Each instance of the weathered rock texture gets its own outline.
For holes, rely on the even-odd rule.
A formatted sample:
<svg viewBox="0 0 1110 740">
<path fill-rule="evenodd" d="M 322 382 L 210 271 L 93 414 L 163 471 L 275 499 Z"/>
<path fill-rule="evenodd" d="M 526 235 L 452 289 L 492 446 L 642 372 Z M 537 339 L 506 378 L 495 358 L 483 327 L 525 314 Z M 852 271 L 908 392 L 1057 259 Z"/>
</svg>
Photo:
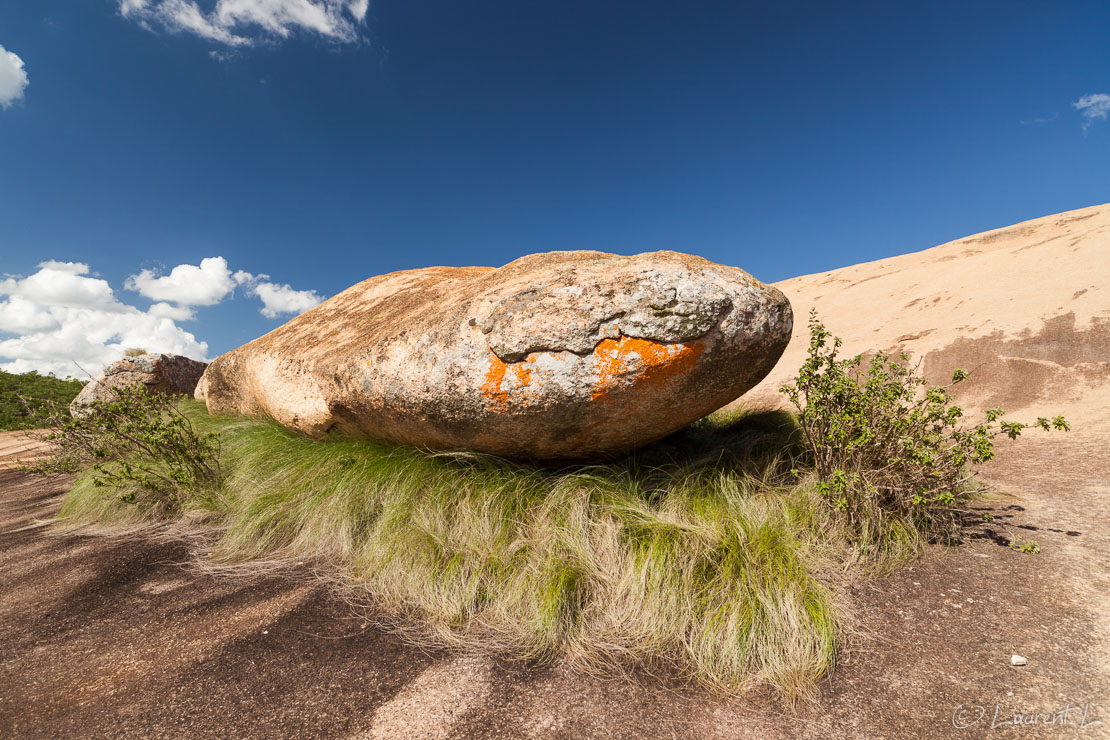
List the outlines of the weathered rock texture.
<svg viewBox="0 0 1110 740">
<path fill-rule="evenodd" d="M 181 356 L 165 354 L 145 354 L 123 359 L 111 364 L 84 387 L 70 405 L 71 414 L 81 414 L 92 402 L 116 400 L 113 388 L 143 383 L 151 390 L 171 394 L 192 395 L 208 364 Z"/>
<path fill-rule="evenodd" d="M 517 458 L 572 459 L 627 450 L 659 438 L 728 403 L 763 378 L 784 350 L 792 328 L 791 306 L 780 291 L 759 282 L 744 271 L 683 254 L 659 252 L 626 257 L 597 252 L 557 252 L 524 257 L 502 267 L 431 268 L 393 273 L 361 282 L 270 333 L 213 361 L 198 386 L 195 397 L 206 401 L 210 411 L 265 416 L 313 436 L 336 433 L 439 449 L 468 449 Z"/>
<path fill-rule="evenodd" d="M 958 401 L 970 415 L 1001 405 L 1016 420 L 1028 421 L 1040 416 L 1065 415 L 1075 428 L 1110 428 L 1110 208 L 1110 204 L 1061 213 L 978 234 L 918 252 L 777 282 L 802 317 L 814 306 L 830 331 L 844 339 L 843 357 L 876 350 L 908 353 L 934 382 L 947 383 L 955 366 L 972 371 L 971 379 L 954 387 Z M 777 389 L 792 378 L 805 358 L 808 341 L 806 321 L 798 321 L 794 339 L 777 366 L 747 397 L 761 404 L 785 402 Z"/>
</svg>

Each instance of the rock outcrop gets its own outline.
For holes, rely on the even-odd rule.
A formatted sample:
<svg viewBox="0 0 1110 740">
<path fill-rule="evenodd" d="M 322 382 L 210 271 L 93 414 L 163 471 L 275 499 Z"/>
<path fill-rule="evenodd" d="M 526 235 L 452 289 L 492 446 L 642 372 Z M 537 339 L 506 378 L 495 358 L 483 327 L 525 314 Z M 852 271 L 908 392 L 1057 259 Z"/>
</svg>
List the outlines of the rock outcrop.
<svg viewBox="0 0 1110 740">
<path fill-rule="evenodd" d="M 789 340 L 793 316 L 784 295 L 741 270 L 670 251 L 627 257 L 597 252 L 555 252 L 524 257 L 502 267 L 430 268 L 392 273 L 361 282 L 266 335 L 213 361 L 195 393 L 212 411 L 267 416 L 314 437 L 334 433 L 431 448 L 475 450 L 513 458 L 576 459 L 626 451 L 659 438 L 728 403 L 759 382 L 774 365 Z"/>
<path fill-rule="evenodd" d="M 161 354 L 144 354 L 125 358 L 111 364 L 84 387 L 70 405 L 70 412 L 77 416 L 84 411 L 94 402 L 115 400 L 114 388 L 142 383 L 150 390 L 170 394 L 192 395 L 208 364 L 177 355 Z"/>
<path fill-rule="evenodd" d="M 1063 414 L 1075 428 L 1110 429 L 1110 203 L 1040 218 L 966 237 L 918 252 L 791 279 L 774 284 L 788 296 L 799 317 L 815 307 L 829 331 L 843 338 L 842 357 L 879 350 L 908 353 L 934 383 L 948 383 L 956 366 L 971 370 L 971 378 L 953 389 L 961 406 L 973 417 L 992 407 L 1003 407 L 1016 421 Z M 747 397 L 760 404 L 786 402 L 777 389 L 792 379 L 805 358 L 808 344 L 807 323 L 799 320 L 794 339 L 777 366 Z"/>
</svg>

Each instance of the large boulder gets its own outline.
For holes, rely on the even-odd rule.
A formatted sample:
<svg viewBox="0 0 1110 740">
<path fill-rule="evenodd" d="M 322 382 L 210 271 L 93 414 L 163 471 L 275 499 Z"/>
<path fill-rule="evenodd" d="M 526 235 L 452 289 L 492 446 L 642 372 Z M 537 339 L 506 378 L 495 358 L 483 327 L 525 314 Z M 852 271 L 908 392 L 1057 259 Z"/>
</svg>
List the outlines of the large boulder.
<svg viewBox="0 0 1110 740">
<path fill-rule="evenodd" d="M 121 386 L 143 384 L 151 391 L 192 396 L 208 364 L 182 356 L 166 354 L 142 354 L 120 360 L 109 365 L 83 388 L 70 405 L 71 414 L 78 415 L 84 413 L 92 403 L 99 401 L 112 401 L 117 399 L 114 389 Z"/>
<path fill-rule="evenodd" d="M 464 449 L 526 459 L 580 459 L 629 450 L 662 437 L 737 398 L 767 375 L 789 342 L 793 317 L 786 296 L 741 270 L 675 252 L 654 252 L 631 257 L 581 251 L 529 255 L 501 267 L 430 268 L 397 272 L 365 280 L 266 335 L 213 361 L 195 391 L 210 411 L 265 416 L 314 437 L 333 433 L 438 449 Z"/>
</svg>

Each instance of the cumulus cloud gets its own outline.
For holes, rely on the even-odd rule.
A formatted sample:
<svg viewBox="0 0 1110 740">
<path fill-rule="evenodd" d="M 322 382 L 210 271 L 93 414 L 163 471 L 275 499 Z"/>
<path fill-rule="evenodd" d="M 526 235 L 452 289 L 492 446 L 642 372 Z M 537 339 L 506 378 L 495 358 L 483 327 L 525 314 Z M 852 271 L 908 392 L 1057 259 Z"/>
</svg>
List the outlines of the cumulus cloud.
<svg viewBox="0 0 1110 740">
<path fill-rule="evenodd" d="M 155 301 L 170 302 L 183 306 L 208 306 L 217 304 L 234 289 L 235 284 L 227 262 L 222 256 L 202 259 L 199 266 L 184 264 L 174 267 L 168 275 L 159 276 L 155 270 L 145 269 L 127 278 L 125 287 Z"/>
<path fill-rule="evenodd" d="M 47 261 L 39 264 L 38 272 L 24 279 L 11 278 L 0 284 L 0 294 L 7 294 L 25 298 L 41 306 L 109 309 L 117 304 L 112 290 L 106 280 L 88 277 L 89 267 L 86 263 Z"/>
<path fill-rule="evenodd" d="M 168 275 L 160 276 L 156 270 L 145 269 L 127 278 L 125 287 L 157 302 L 149 308 L 148 313 L 178 321 L 192 320 L 195 316 L 193 307 L 215 305 L 232 293 L 236 286 L 242 286 L 247 295 L 258 297 L 264 303 L 260 313 L 268 318 L 276 318 L 282 315 L 298 314 L 320 303 L 324 299 L 314 291 L 293 289 L 290 285 L 269 282 L 269 275 L 263 274 L 256 275 L 243 270 L 231 271 L 224 257 L 203 258 L 199 265 L 182 264 L 173 268 Z"/>
<path fill-rule="evenodd" d="M 149 351 L 179 354 L 206 361 L 208 345 L 177 324 L 196 319 L 194 307 L 212 306 L 231 296 L 237 287 L 263 303 L 260 313 L 268 318 L 298 314 L 320 303 L 323 298 L 313 290 L 296 290 L 289 285 L 271 282 L 268 275 L 239 270 L 232 272 L 223 256 L 202 259 L 199 265 L 180 264 L 164 275 L 148 268 L 126 278 L 125 287 L 154 301 L 146 311 L 118 299 L 108 282 L 92 275 L 88 264 L 78 262 L 44 261 L 32 275 L 0 277 L 0 368 L 10 372 L 36 371 L 76 377 L 99 372 L 105 365 L 120 358 L 125 347 L 142 347 Z"/>
<path fill-rule="evenodd" d="M 297 315 L 319 304 L 324 298 L 313 290 L 296 290 L 287 284 L 278 284 L 269 281 L 269 275 L 262 274 L 256 275 L 240 270 L 233 276 L 237 283 L 244 286 L 248 294 L 258 297 L 264 303 L 260 313 L 267 318 L 277 318 L 282 315 Z"/>
<path fill-rule="evenodd" d="M 153 304 L 149 307 L 147 312 L 151 315 L 168 318 L 178 321 L 186 321 L 195 319 L 195 312 L 190 308 L 186 306 L 174 305 L 164 302 L 158 302 Z"/>
<path fill-rule="evenodd" d="M 137 21 L 148 29 L 160 27 L 169 31 L 191 33 L 206 39 L 231 46 L 250 45 L 257 35 L 284 38 L 296 31 L 307 31 L 339 42 L 354 42 L 360 38 L 358 27 L 365 19 L 368 9 L 368 0 L 216 0 L 202 8 L 197 0 L 117 0 L 121 16 Z"/>
<path fill-rule="evenodd" d="M 106 281 L 89 276 L 89 267 L 85 263 L 41 262 L 38 271 L 27 277 L 8 278 L 0 282 L 0 369 L 18 373 L 32 370 L 64 376 L 82 377 L 85 372 L 96 374 L 107 364 L 120 358 L 126 347 L 143 347 L 151 351 L 179 354 L 202 360 L 207 359 L 208 345 L 177 326 L 173 318 L 142 310 L 119 301 Z"/>
<path fill-rule="evenodd" d="M 1072 105 L 1080 112 L 1084 119 L 1083 130 L 1087 131 L 1096 120 L 1106 120 L 1110 114 L 1110 95 L 1098 93 L 1085 95 Z"/>
<path fill-rule="evenodd" d="M 29 81 L 22 58 L 0 46 L 0 108 L 7 108 L 16 101 L 21 99 Z"/>
<path fill-rule="evenodd" d="M 21 334 L 48 330 L 57 326 L 57 320 L 49 310 L 44 309 L 34 301 L 18 295 L 14 295 L 0 303 L 0 330 Z"/>
<path fill-rule="evenodd" d="M 319 304 L 324 299 L 314 291 L 296 290 L 286 284 L 276 284 L 268 282 L 261 282 L 251 290 L 252 294 L 260 298 L 263 303 L 261 314 L 269 318 L 276 318 L 280 315 L 287 314 L 299 314 Z"/>
</svg>

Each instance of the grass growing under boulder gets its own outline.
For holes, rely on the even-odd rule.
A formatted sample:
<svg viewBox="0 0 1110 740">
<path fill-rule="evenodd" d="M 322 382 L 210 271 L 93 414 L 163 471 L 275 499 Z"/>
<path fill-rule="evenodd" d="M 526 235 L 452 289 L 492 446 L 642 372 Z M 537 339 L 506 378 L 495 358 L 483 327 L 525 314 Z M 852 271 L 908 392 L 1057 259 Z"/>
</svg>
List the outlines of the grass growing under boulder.
<svg viewBox="0 0 1110 740">
<path fill-rule="evenodd" d="M 665 666 L 725 692 L 763 683 L 786 699 L 802 695 L 833 665 L 847 628 L 839 596 L 847 566 L 870 572 L 889 569 L 916 553 L 926 541 L 957 538 L 967 499 L 982 492 L 969 466 L 990 460 L 996 435 L 1018 436 L 1025 425 L 1002 420 L 1002 409 L 988 410 L 986 422 L 965 428 L 949 393 L 881 354 L 864 367 L 861 358 L 837 359 L 839 344 L 813 317 L 810 356 L 787 393 L 799 412 L 748 410 L 719 413 L 617 461 L 555 468 L 524 465 L 476 454 L 435 453 L 362 441 L 310 440 L 266 420 L 209 415 L 200 403 L 148 394 L 143 388 L 118 390 L 119 398 L 59 427 L 59 451 L 44 472 L 78 471 L 58 517 L 64 526 L 140 526 L 176 522 L 203 529 L 213 562 L 312 561 L 338 569 L 345 581 L 392 623 L 430 641 L 538 661 L 559 660 L 589 671 Z M 1037 419 L 1039 427 L 1067 429 L 1066 420 Z"/>
<path fill-rule="evenodd" d="M 200 404 L 183 400 L 180 410 L 200 433 L 219 432 L 225 481 L 221 487 L 183 499 L 170 516 L 207 521 L 213 535 L 210 558 L 226 563 L 259 559 L 314 560 L 335 564 L 387 614 L 439 642 L 484 648 L 527 659 L 560 659 L 589 670 L 666 664 L 725 691 L 764 681 L 788 697 L 802 691 L 833 665 L 843 625 L 825 572 L 844 549 L 835 523 L 810 484 L 799 484 L 790 471 L 796 424 L 785 412 L 742 412 L 712 417 L 617 463 L 556 469 L 534 468 L 483 456 L 431 453 L 358 441 L 309 440 L 264 420 L 209 416 Z M 78 477 L 58 516 L 67 523 L 139 524 L 167 517 L 163 498 L 138 487 L 104 489 L 88 471 Z"/>
</svg>

